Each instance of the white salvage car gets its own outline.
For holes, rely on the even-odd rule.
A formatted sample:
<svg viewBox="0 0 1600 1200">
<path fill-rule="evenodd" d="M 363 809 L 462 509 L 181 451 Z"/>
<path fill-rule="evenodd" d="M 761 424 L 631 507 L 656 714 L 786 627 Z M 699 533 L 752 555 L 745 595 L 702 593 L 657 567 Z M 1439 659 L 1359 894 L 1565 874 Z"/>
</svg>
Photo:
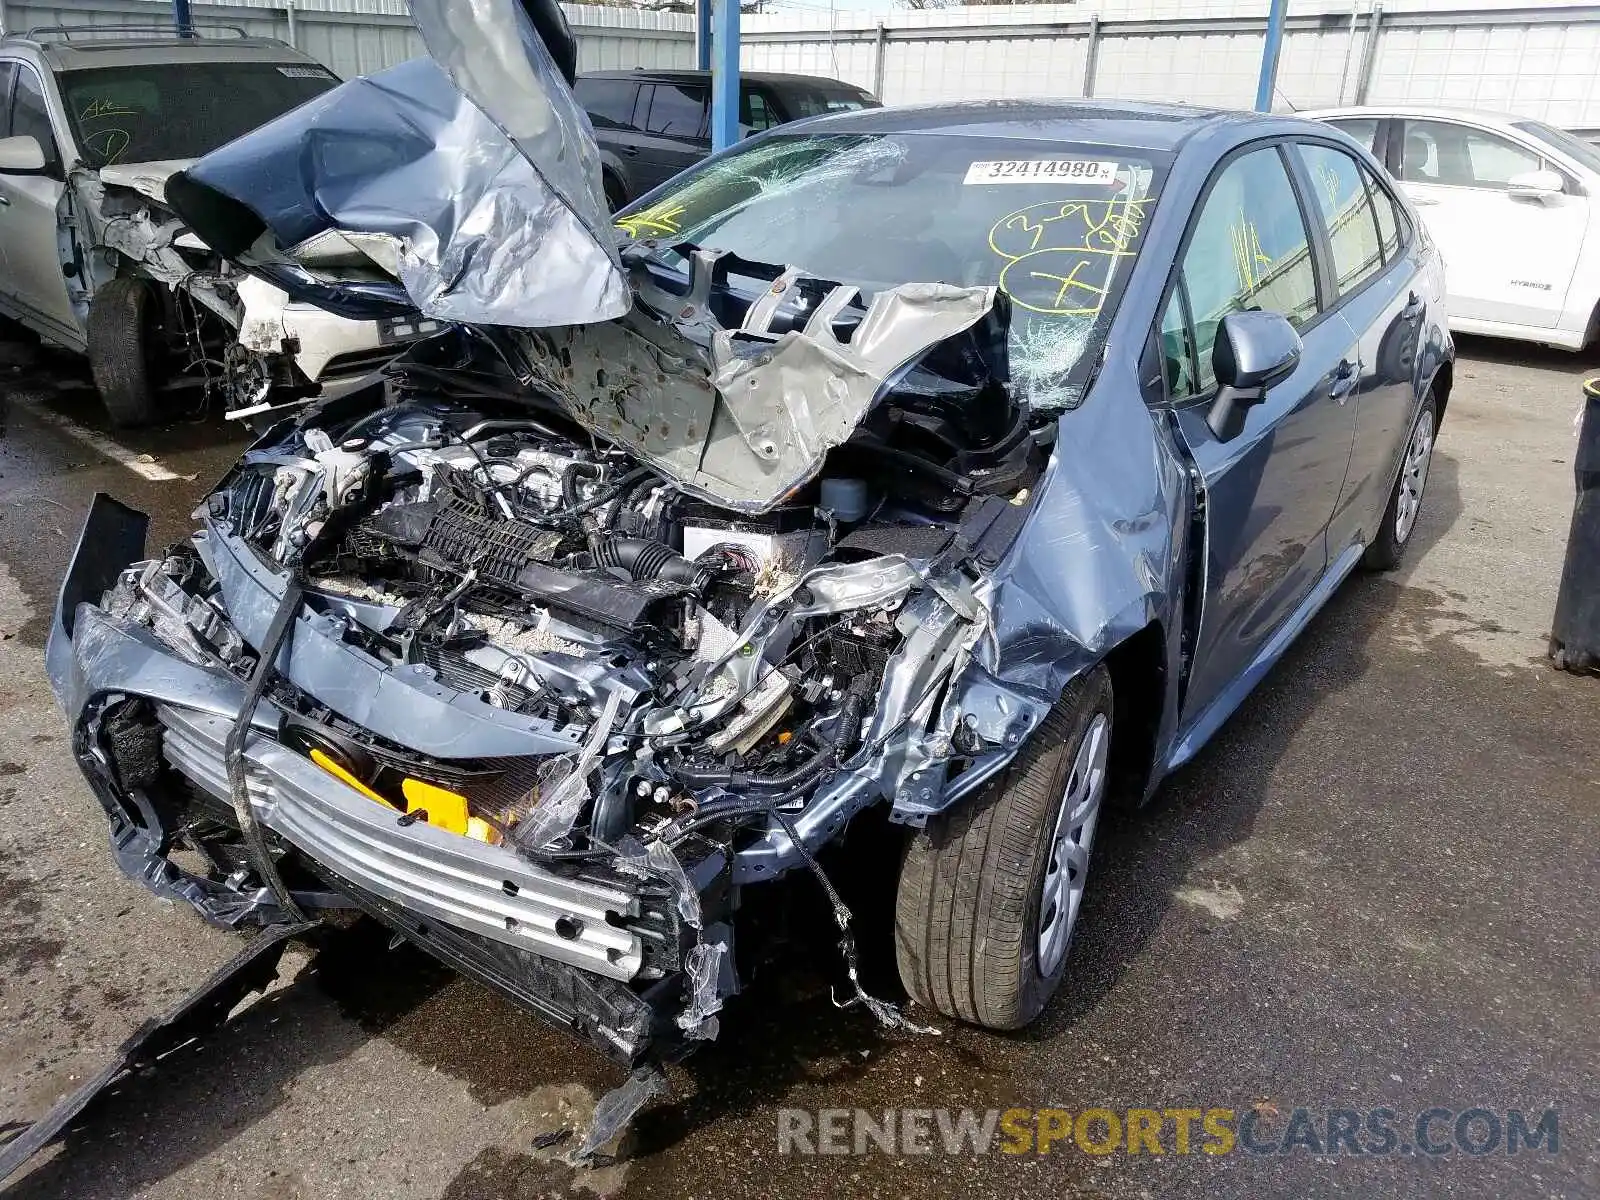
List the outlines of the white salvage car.
<svg viewBox="0 0 1600 1200">
<path fill-rule="evenodd" d="M 1449 325 L 1453 331 L 1532 341 L 1579 351 L 1591 343 L 1600 331 L 1600 149 L 1572 134 L 1539 121 L 1495 113 L 1417 106 L 1351 108 L 1299 114 L 1330 123 L 1353 137 L 1383 162 L 1420 214 L 1445 263 Z"/>
<path fill-rule="evenodd" d="M 165 203 L 165 181 L 197 158 L 338 84 L 327 68 L 277 40 L 244 37 L 183 37 L 153 29 L 97 26 L 36 29 L 0 40 L 0 284 L 0 310 L 51 343 L 86 354 L 112 424 L 137 425 L 163 416 L 169 396 L 199 390 L 223 398 L 231 416 L 246 417 L 362 376 L 389 358 L 416 332 L 404 324 L 347 320 L 289 298 L 276 288 L 238 273 L 180 223 Z"/>
</svg>

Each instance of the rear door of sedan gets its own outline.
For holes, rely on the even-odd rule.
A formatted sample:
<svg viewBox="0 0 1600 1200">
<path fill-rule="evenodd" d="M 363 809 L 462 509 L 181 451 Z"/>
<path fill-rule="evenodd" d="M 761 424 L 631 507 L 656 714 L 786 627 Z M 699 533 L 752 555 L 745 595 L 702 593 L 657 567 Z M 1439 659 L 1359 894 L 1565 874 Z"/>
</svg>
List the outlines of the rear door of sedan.
<svg viewBox="0 0 1600 1200">
<path fill-rule="evenodd" d="M 707 126 L 710 95 L 709 84 L 696 79 L 672 80 L 663 79 L 645 86 L 641 93 L 639 111 L 643 134 L 639 141 L 639 172 L 642 178 L 641 191 L 652 189 L 709 155 L 711 147 Z"/>
<path fill-rule="evenodd" d="M 1383 513 L 1417 404 L 1416 381 L 1417 352 L 1431 291 L 1408 216 L 1370 165 L 1336 142 L 1304 139 L 1293 146 L 1311 188 L 1313 217 L 1325 239 L 1331 282 L 1339 313 L 1357 338 L 1361 374 L 1357 386 L 1344 401 L 1356 409 L 1356 434 L 1345 481 L 1329 525 L 1329 557 L 1336 560 L 1346 548 L 1370 537 Z"/>
</svg>

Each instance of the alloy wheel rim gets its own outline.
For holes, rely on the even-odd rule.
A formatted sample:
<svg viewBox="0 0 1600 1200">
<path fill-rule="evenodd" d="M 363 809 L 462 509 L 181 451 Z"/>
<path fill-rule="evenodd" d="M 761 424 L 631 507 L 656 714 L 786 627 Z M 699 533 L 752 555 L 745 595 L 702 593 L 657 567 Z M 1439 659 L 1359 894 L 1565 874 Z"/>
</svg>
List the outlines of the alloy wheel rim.
<svg viewBox="0 0 1600 1200">
<path fill-rule="evenodd" d="M 1402 544 L 1409 538 L 1418 515 L 1430 465 L 1433 442 L 1433 416 L 1431 410 L 1425 410 L 1418 419 L 1408 446 L 1405 461 L 1402 468 L 1394 529 L 1396 540 Z"/>
<path fill-rule="evenodd" d="M 1076 923 L 1086 883 L 1093 838 L 1105 790 L 1109 741 L 1109 717 L 1098 712 L 1083 735 L 1060 803 L 1039 899 L 1037 960 L 1041 976 L 1051 976 L 1064 957 Z"/>
</svg>

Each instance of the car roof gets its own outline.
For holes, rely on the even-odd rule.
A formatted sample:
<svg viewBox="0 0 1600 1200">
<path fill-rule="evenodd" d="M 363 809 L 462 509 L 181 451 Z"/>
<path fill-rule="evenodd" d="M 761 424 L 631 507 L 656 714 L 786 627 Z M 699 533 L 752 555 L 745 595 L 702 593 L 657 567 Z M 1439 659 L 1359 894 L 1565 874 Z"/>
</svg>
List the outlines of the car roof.
<svg viewBox="0 0 1600 1200">
<path fill-rule="evenodd" d="M 212 62 L 247 61 L 284 62 L 314 64 L 315 60 L 278 39 L 245 36 L 215 37 L 208 36 L 180 37 L 153 24 L 129 28 L 124 36 L 103 36 L 98 30 L 117 27 L 53 26 L 33 27 L 23 34 L 0 37 L 0 52 L 16 51 L 29 52 L 51 70 L 130 66 L 181 61 Z"/>
<path fill-rule="evenodd" d="M 685 70 L 664 70 L 638 68 L 630 70 L 600 70 L 580 73 L 580 78 L 603 79 L 623 79 L 642 82 L 701 82 L 711 79 L 711 71 Z M 835 78 L 789 73 L 741 71 L 741 80 L 767 84 L 841 88 L 865 92 L 864 88 Z"/>
<path fill-rule="evenodd" d="M 834 132 L 927 133 L 1048 142 L 1077 142 L 1172 152 L 1194 133 L 1207 128 L 1231 124 L 1262 125 L 1273 131 L 1305 130 L 1305 123 L 1258 114 L 1185 105 L 1118 101 L 1014 99 L 883 107 L 819 116 L 802 123 L 807 128 Z"/>
<path fill-rule="evenodd" d="M 1510 127 L 1532 118 L 1497 111 L 1459 107 L 1411 104 L 1379 106 L 1370 105 L 1308 111 L 1297 115 L 1312 120 L 1335 119 L 1378 119 L 1401 117 L 1453 120 L 1487 126 Z"/>
</svg>

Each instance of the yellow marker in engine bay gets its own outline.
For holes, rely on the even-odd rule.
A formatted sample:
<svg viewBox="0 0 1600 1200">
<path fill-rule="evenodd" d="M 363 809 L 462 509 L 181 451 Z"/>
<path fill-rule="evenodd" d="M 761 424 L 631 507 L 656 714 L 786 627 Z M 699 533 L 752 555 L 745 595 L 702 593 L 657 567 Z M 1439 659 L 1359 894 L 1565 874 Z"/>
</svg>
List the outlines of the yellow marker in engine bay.
<svg viewBox="0 0 1600 1200">
<path fill-rule="evenodd" d="M 500 838 L 497 830 L 483 819 L 470 815 L 467 798 L 457 793 L 421 780 L 407 778 L 401 783 L 408 813 L 421 811 L 428 824 L 455 834 L 490 844 L 498 844 Z M 396 804 L 357 777 L 323 750 L 313 747 L 307 752 L 312 762 L 367 798 L 392 808 L 399 808 Z"/>
</svg>

